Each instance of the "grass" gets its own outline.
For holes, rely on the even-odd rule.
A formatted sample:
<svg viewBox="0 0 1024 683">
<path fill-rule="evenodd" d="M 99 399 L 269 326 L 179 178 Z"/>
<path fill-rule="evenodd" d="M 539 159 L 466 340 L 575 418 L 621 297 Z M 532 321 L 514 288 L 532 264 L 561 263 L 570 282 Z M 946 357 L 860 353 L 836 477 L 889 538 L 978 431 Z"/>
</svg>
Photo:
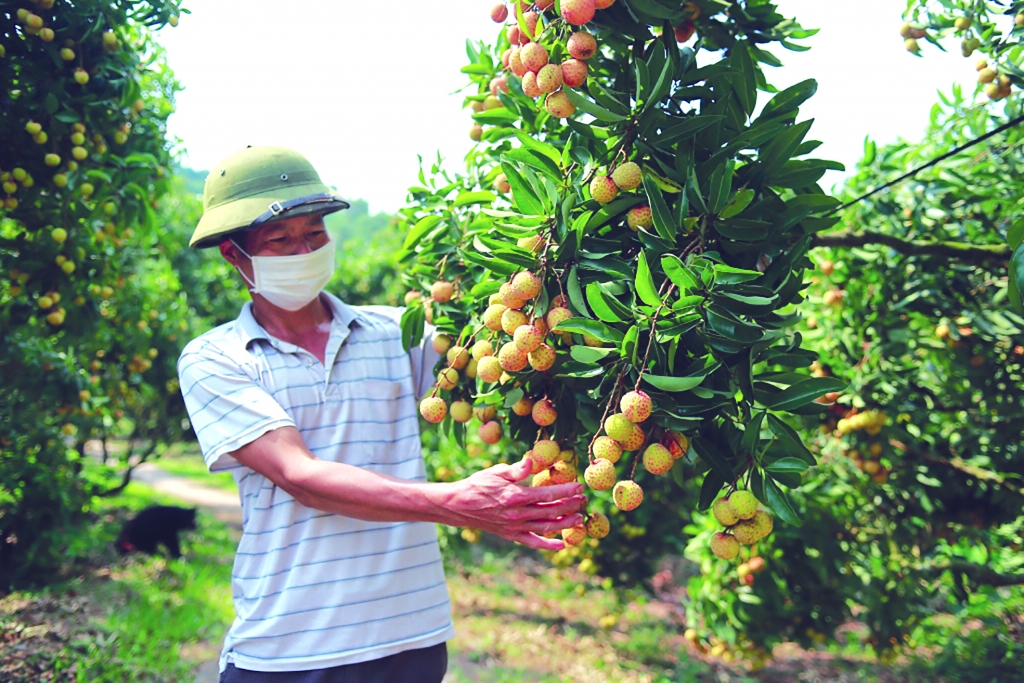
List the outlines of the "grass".
<svg viewBox="0 0 1024 683">
<path fill-rule="evenodd" d="M 124 559 L 118 558 L 111 545 L 124 519 L 134 511 L 151 504 L 174 504 L 173 500 L 157 495 L 146 486 L 132 483 L 121 498 L 99 502 L 99 522 L 88 530 L 88 551 L 82 562 L 88 567 L 78 575 L 38 591 L 19 591 L 0 598 L 0 680 L 12 683 L 35 681 L 137 681 L 142 682 L 191 681 L 196 664 L 218 656 L 225 628 L 234 616 L 230 586 L 231 564 L 237 540 L 235 532 L 206 515 L 199 515 L 197 531 L 183 536 L 184 560 L 168 560 L 134 555 Z"/>
<path fill-rule="evenodd" d="M 159 458 L 153 461 L 156 466 L 169 473 L 196 480 L 205 485 L 233 492 L 238 490 L 232 475 L 227 472 L 210 473 L 200 451 L 193 443 L 187 447 L 179 447 L 169 450 Z"/>
</svg>

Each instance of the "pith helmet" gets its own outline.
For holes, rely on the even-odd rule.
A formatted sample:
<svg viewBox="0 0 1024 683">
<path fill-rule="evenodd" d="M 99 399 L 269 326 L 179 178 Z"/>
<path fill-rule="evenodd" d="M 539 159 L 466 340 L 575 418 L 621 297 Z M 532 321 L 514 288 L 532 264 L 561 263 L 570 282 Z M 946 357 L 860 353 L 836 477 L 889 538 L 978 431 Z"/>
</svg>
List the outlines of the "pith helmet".
<svg viewBox="0 0 1024 683">
<path fill-rule="evenodd" d="M 321 181 L 313 166 L 299 153 L 283 147 L 262 146 L 247 148 L 226 158 L 212 169 L 205 182 L 203 198 L 204 213 L 190 241 L 190 247 L 201 248 L 215 246 L 229 233 L 273 221 L 305 214 L 326 214 L 349 208 L 349 204 Z"/>
</svg>

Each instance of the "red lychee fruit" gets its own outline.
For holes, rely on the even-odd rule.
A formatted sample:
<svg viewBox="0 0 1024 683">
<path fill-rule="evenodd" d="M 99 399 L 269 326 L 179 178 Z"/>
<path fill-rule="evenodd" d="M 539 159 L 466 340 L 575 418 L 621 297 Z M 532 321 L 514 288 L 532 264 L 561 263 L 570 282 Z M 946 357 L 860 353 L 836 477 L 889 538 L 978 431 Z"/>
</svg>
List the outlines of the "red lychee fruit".
<svg viewBox="0 0 1024 683">
<path fill-rule="evenodd" d="M 545 319 L 549 329 L 553 329 L 561 322 L 569 319 L 573 317 L 572 313 L 568 308 L 562 307 L 551 308 Z"/>
<path fill-rule="evenodd" d="M 519 55 L 523 65 L 527 70 L 535 73 L 539 72 L 541 68 L 548 64 L 549 58 L 549 54 L 547 48 L 538 43 L 528 43 L 521 48 Z"/>
<path fill-rule="evenodd" d="M 670 452 L 665 447 L 658 443 L 655 443 L 648 446 L 645 450 L 643 456 L 643 462 L 645 469 L 652 474 L 659 475 L 666 473 L 670 470 L 674 461 Z"/>
<path fill-rule="evenodd" d="M 547 64 L 538 71 L 537 76 L 537 85 L 542 93 L 551 93 L 562 86 L 562 72 L 560 67 L 554 64 Z"/>
<path fill-rule="evenodd" d="M 545 109 L 551 116 L 561 119 L 567 118 L 575 113 L 576 109 L 575 105 L 571 102 L 566 94 L 562 91 L 550 93 L 545 101 Z"/>
<path fill-rule="evenodd" d="M 612 495 L 614 502 L 619 509 L 625 511 L 630 511 L 638 507 L 641 503 L 643 499 L 643 492 L 640 486 L 631 480 L 624 480 L 615 484 Z"/>
<path fill-rule="evenodd" d="M 561 68 L 561 75 L 563 84 L 567 87 L 575 88 L 581 86 L 587 81 L 588 69 L 586 62 L 575 59 L 571 59 L 562 63 Z"/>
<path fill-rule="evenodd" d="M 634 424 L 632 432 L 628 438 L 624 441 L 620 443 L 624 451 L 633 451 L 639 449 L 643 444 L 646 438 L 644 431 L 638 426 Z"/>
<path fill-rule="evenodd" d="M 498 443 L 502 436 L 502 428 L 499 422 L 492 420 L 481 425 L 478 430 L 478 435 L 484 443 L 491 445 Z"/>
<path fill-rule="evenodd" d="M 685 43 L 692 37 L 695 31 L 695 25 L 690 21 L 686 21 L 674 29 L 675 37 L 678 43 Z"/>
<path fill-rule="evenodd" d="M 622 413 L 630 422 L 637 423 L 641 423 L 650 417 L 653 405 L 650 397 L 644 391 L 631 391 L 622 396 L 620 403 L 620 409 Z"/>
<path fill-rule="evenodd" d="M 569 462 L 558 460 L 551 466 L 551 476 L 553 484 L 563 484 L 570 483 L 577 480 L 578 474 L 575 467 Z"/>
<path fill-rule="evenodd" d="M 502 304 L 491 304 L 485 311 L 483 317 L 483 321 L 486 327 L 493 331 L 499 331 L 502 329 L 501 318 L 507 307 Z"/>
<path fill-rule="evenodd" d="M 478 360 L 477 370 L 477 374 L 480 380 L 486 383 L 497 382 L 501 376 L 503 369 L 501 362 L 496 356 L 488 356 Z"/>
<path fill-rule="evenodd" d="M 528 354 L 528 361 L 533 369 L 539 372 L 543 372 L 551 368 L 554 363 L 556 358 L 556 354 L 553 348 L 546 344 L 541 344 L 538 348 Z"/>
<path fill-rule="evenodd" d="M 514 335 L 517 328 L 527 323 L 527 316 L 521 311 L 509 308 L 502 314 L 502 328 L 508 335 Z"/>
<path fill-rule="evenodd" d="M 581 524 L 561 531 L 561 534 L 564 542 L 568 545 L 574 546 L 583 543 L 587 536 L 587 531 L 585 526 Z"/>
<path fill-rule="evenodd" d="M 600 539 L 606 537 L 610 531 L 610 524 L 608 518 L 600 512 L 593 512 L 590 516 L 586 523 L 587 532 L 590 537 L 596 539 Z"/>
<path fill-rule="evenodd" d="M 543 427 L 548 426 L 555 422 L 557 418 L 557 412 L 552 402 L 547 399 L 543 399 L 535 403 L 532 412 L 532 418 L 537 425 Z"/>
<path fill-rule="evenodd" d="M 618 188 L 614 181 L 608 176 L 595 176 L 591 182 L 590 187 L 591 197 L 600 204 L 606 204 L 612 201 L 618 195 Z"/>
<path fill-rule="evenodd" d="M 521 416 L 526 416 L 531 414 L 534 403 L 534 401 L 527 397 L 523 397 L 512 406 L 512 409 L 515 414 Z"/>
<path fill-rule="evenodd" d="M 589 465 L 584 472 L 584 478 L 588 486 L 595 490 L 601 491 L 611 489 L 615 484 L 616 478 L 616 474 L 614 466 L 610 461 L 599 458 Z"/>
<path fill-rule="evenodd" d="M 517 346 L 523 351 L 529 354 L 539 347 L 543 341 L 543 336 L 540 330 L 534 326 L 529 324 L 523 324 L 515 329 L 513 336 L 513 340 Z"/>
<path fill-rule="evenodd" d="M 616 0 L 595 0 L 595 8 L 601 10 L 606 9 L 614 4 Z"/>
<path fill-rule="evenodd" d="M 543 94 L 538 85 L 536 75 L 534 72 L 527 71 L 525 75 L 522 78 L 522 87 L 524 94 L 532 98 L 537 98 Z"/>
<path fill-rule="evenodd" d="M 585 31 L 579 31 L 571 35 L 567 42 L 567 49 L 569 53 L 574 59 L 581 60 L 587 60 L 597 52 L 597 42 L 593 35 Z"/>
<path fill-rule="evenodd" d="M 521 271 L 514 276 L 511 282 L 511 286 L 515 293 L 521 298 L 527 300 L 531 299 L 538 295 L 542 288 L 542 281 L 538 276 L 529 271 Z"/>
<path fill-rule="evenodd" d="M 502 369 L 508 372 L 518 372 L 524 369 L 527 364 L 527 354 L 523 352 L 516 346 L 514 342 L 508 342 L 499 349 L 498 360 Z"/>
<path fill-rule="evenodd" d="M 479 361 L 485 357 L 494 355 L 494 349 L 490 342 L 486 340 L 480 340 L 475 342 L 471 351 L 473 358 Z"/>
<path fill-rule="evenodd" d="M 451 337 L 443 334 L 441 335 L 437 335 L 432 341 L 432 349 L 439 354 L 446 354 L 451 345 Z"/>
<path fill-rule="evenodd" d="M 646 230 L 653 226 L 653 217 L 651 208 L 647 205 L 639 205 L 629 210 L 627 214 L 627 224 L 633 231 L 637 231 L 642 228 Z"/>
<path fill-rule="evenodd" d="M 439 303 L 445 303 L 451 300 L 455 288 L 451 282 L 441 281 L 436 281 L 431 287 L 431 296 L 433 300 Z"/>
<path fill-rule="evenodd" d="M 421 402 L 419 407 L 420 413 L 424 419 L 431 423 L 438 423 L 443 420 L 447 412 L 447 406 L 443 399 L 439 397 L 426 397 Z"/>
<path fill-rule="evenodd" d="M 491 10 L 490 15 L 492 20 L 496 23 L 502 23 L 508 18 L 508 9 L 503 2 L 494 6 Z"/>
<path fill-rule="evenodd" d="M 448 350 L 446 358 L 450 366 L 457 370 L 461 370 L 465 368 L 469 361 L 469 353 L 464 347 L 458 346 L 453 346 Z"/>
<path fill-rule="evenodd" d="M 471 404 L 465 401 L 454 401 L 450 407 L 450 412 L 454 421 L 460 423 L 467 423 L 472 417 L 472 408 Z"/>
<path fill-rule="evenodd" d="M 515 76 L 522 78 L 529 71 L 522 62 L 521 57 L 521 48 L 516 46 L 511 49 L 509 57 L 508 66 Z"/>
<path fill-rule="evenodd" d="M 621 457 L 622 449 L 618 442 L 608 436 L 599 436 L 594 443 L 593 450 L 595 458 L 608 460 L 613 463 L 618 462 Z"/>
<path fill-rule="evenodd" d="M 672 454 L 675 459 L 681 458 L 685 455 L 689 448 L 689 440 L 686 436 L 672 430 L 667 430 L 662 439 L 662 444 L 666 446 Z"/>
<path fill-rule="evenodd" d="M 736 538 L 730 534 L 723 532 L 718 532 L 711 537 L 710 547 L 713 553 L 718 558 L 726 560 L 733 560 L 738 554 L 740 549 L 740 545 Z"/>
<path fill-rule="evenodd" d="M 565 0 L 560 7 L 563 19 L 568 23 L 574 25 L 583 25 L 589 23 L 594 17 L 596 10 L 596 5 L 594 0 Z"/>
<path fill-rule="evenodd" d="M 533 447 L 532 452 L 532 456 L 535 461 L 539 462 L 546 468 L 551 466 L 559 459 L 560 451 L 559 445 L 554 440 L 544 439 L 536 442 Z"/>
<path fill-rule="evenodd" d="M 491 80 L 489 84 L 489 89 L 493 95 L 497 96 L 499 92 L 509 93 L 509 88 L 507 82 L 507 77 L 501 76 Z"/>
</svg>

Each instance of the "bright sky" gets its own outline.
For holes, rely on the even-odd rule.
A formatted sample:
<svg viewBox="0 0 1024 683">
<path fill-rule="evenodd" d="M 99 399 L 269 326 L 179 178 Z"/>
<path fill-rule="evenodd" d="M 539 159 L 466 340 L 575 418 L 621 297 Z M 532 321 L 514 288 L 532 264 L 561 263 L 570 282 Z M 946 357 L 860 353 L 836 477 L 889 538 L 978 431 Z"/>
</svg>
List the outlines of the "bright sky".
<svg viewBox="0 0 1024 683">
<path fill-rule="evenodd" d="M 336 185 L 344 196 L 368 199 L 372 211 L 393 211 L 403 205 L 407 187 L 417 182 L 417 153 L 432 162 L 439 149 L 449 169 L 458 170 L 469 147 L 470 116 L 456 93 L 467 81 L 459 70 L 466 62 L 466 38 L 494 40 L 498 29 L 488 16 L 493 0 L 388 3 L 317 0 L 289 3 L 266 0 L 185 0 L 191 15 L 183 15 L 179 26 L 160 33 L 172 67 L 185 87 L 169 126 L 187 151 L 186 165 L 204 170 L 246 145 L 276 144 L 295 148 L 309 157 L 326 183 Z M 905 0 L 859 0 L 855 12 L 845 0 L 779 0 L 780 11 L 821 32 L 804 42 L 814 48 L 802 54 L 772 47 L 786 66 L 769 70 L 769 81 L 781 88 L 812 77 L 819 81 L 819 93 L 802 108 L 802 115 L 817 119 L 810 136 L 825 143 L 815 155 L 853 165 L 861 155 L 866 134 L 880 142 L 921 136 L 938 89 L 947 91 L 955 80 L 973 87 L 975 58 L 963 59 L 955 42 L 949 42 L 947 55 L 925 44 L 926 60 L 907 54 L 898 33 Z M 841 178 L 833 172 L 826 185 Z"/>
</svg>

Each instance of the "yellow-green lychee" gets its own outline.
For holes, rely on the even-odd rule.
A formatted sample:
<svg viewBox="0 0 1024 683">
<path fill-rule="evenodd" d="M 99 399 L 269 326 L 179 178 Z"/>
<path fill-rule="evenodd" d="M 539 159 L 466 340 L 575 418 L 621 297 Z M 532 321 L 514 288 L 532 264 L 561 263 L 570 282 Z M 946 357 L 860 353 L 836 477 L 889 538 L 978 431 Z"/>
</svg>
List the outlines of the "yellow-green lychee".
<svg viewBox="0 0 1024 683">
<path fill-rule="evenodd" d="M 744 545 L 750 545 L 756 542 L 760 539 L 759 530 L 759 525 L 752 519 L 742 519 L 730 529 L 740 543 Z"/>
<path fill-rule="evenodd" d="M 595 441 L 593 447 L 593 451 L 595 458 L 604 459 L 612 463 L 618 462 L 621 457 L 622 449 L 618 442 L 608 436 L 600 436 Z"/>
<path fill-rule="evenodd" d="M 652 474 L 657 475 L 663 474 L 669 471 L 674 463 L 674 459 L 668 449 L 658 443 L 653 443 L 646 448 L 643 455 L 643 462 L 645 469 Z"/>
<path fill-rule="evenodd" d="M 724 526 L 729 527 L 737 523 L 740 519 L 733 510 L 727 498 L 720 498 L 713 503 L 713 513 L 718 522 Z"/>
<path fill-rule="evenodd" d="M 599 512 L 593 512 L 590 516 L 586 523 L 587 534 L 592 538 L 599 539 L 606 537 L 610 531 L 610 523 L 607 517 L 603 514 Z"/>
<path fill-rule="evenodd" d="M 595 490 L 601 491 L 610 489 L 615 485 L 616 475 L 614 466 L 610 461 L 599 458 L 589 465 L 584 472 L 584 478 L 588 486 Z"/>
<path fill-rule="evenodd" d="M 718 558 L 726 560 L 733 560 L 738 555 L 740 548 L 740 544 L 733 535 L 723 532 L 716 532 L 711 539 L 710 546 L 713 553 Z"/>
<path fill-rule="evenodd" d="M 635 189 L 641 184 L 642 176 L 640 167 L 634 162 L 627 162 L 618 166 L 613 172 L 611 177 L 616 186 L 620 189 L 626 191 Z"/>
<path fill-rule="evenodd" d="M 629 438 L 633 431 L 633 423 L 624 415 L 620 413 L 615 413 L 606 419 L 604 425 L 605 430 L 609 437 L 621 443 Z"/>
<path fill-rule="evenodd" d="M 755 514 L 757 508 L 758 502 L 754 495 L 748 491 L 744 490 L 739 490 L 730 495 L 728 499 L 730 505 L 733 511 L 739 519 L 744 520 L 751 519 Z"/>
<path fill-rule="evenodd" d="M 643 492 L 641 488 L 635 481 L 630 480 L 618 481 L 613 488 L 612 496 L 614 502 L 619 509 L 625 511 L 630 511 L 638 507 L 641 503 L 643 499 Z"/>
</svg>

